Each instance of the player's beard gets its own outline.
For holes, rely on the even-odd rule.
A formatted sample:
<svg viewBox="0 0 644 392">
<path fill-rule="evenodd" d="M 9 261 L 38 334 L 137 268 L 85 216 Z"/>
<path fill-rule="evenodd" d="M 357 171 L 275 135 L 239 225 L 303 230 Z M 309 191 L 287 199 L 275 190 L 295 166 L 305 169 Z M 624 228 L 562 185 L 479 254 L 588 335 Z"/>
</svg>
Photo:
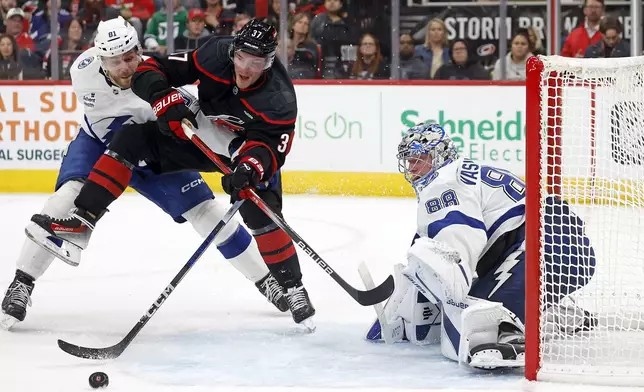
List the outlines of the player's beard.
<svg viewBox="0 0 644 392">
<path fill-rule="evenodd" d="M 131 80 L 136 70 L 136 66 L 132 71 L 132 69 L 112 71 L 108 71 L 108 74 L 111 80 L 122 88 L 126 89 L 131 87 Z M 141 61 L 137 62 L 137 68 L 139 63 Z"/>
</svg>

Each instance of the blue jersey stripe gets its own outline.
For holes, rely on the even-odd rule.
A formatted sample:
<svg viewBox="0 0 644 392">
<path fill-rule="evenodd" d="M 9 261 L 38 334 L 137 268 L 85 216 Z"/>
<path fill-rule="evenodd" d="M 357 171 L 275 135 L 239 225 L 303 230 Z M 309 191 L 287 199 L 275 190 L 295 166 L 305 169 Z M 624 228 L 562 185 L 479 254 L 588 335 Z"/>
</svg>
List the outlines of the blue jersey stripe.
<svg viewBox="0 0 644 392">
<path fill-rule="evenodd" d="M 449 226 L 454 225 L 463 225 L 471 227 L 475 229 L 479 229 L 486 231 L 485 224 L 479 220 L 466 215 L 461 212 L 457 211 L 450 211 L 443 219 L 430 223 L 428 226 L 428 238 L 434 238 L 443 229 Z"/>
<path fill-rule="evenodd" d="M 445 312 L 442 321 L 443 321 L 444 329 L 449 339 L 449 341 L 453 347 L 457 355 L 459 354 L 460 344 L 460 334 L 451 321 Z M 452 306 L 450 305 L 444 305 L 447 306 Z"/>
<path fill-rule="evenodd" d="M 489 240 L 502 224 L 512 218 L 520 216 L 525 215 L 525 205 L 521 204 L 512 208 L 507 211 L 495 222 L 489 228 L 486 233 Z"/>
</svg>

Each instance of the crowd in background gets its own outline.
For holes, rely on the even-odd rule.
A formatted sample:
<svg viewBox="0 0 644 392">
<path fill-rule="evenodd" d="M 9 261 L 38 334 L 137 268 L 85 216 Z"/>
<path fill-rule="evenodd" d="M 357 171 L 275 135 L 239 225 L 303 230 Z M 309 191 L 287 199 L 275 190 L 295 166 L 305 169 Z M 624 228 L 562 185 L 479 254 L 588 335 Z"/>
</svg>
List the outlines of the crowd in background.
<svg viewBox="0 0 644 392">
<path fill-rule="evenodd" d="M 53 39 L 50 32 L 51 0 L 39 1 L 0 0 L 0 79 L 51 79 L 51 46 L 54 41 L 59 50 L 58 63 L 59 79 L 69 79 L 69 69 L 75 58 L 91 45 L 99 21 L 121 16 L 131 23 L 138 31 L 143 49 L 147 54 L 166 54 L 169 39 L 173 39 L 174 51 L 195 49 L 213 36 L 234 35 L 252 17 L 263 19 L 279 28 L 280 0 L 238 0 L 233 4 L 220 0 L 171 0 L 175 36 L 168 38 L 166 0 L 59 0 L 59 35 Z M 369 15 L 366 11 L 373 2 L 356 0 L 289 0 L 288 31 L 286 42 L 279 42 L 287 47 L 288 69 L 293 79 L 390 79 L 391 29 L 382 15 Z M 423 25 L 422 39 L 412 32 L 403 32 L 399 38 L 399 78 L 407 80 L 501 80 L 501 61 L 505 62 L 505 80 L 525 80 L 525 62 L 532 54 L 544 54 L 543 44 L 534 28 L 515 29 L 512 33 L 507 55 L 492 64 L 483 64 L 468 39 L 458 37 L 448 42 L 445 22 L 438 18 L 429 18 Z M 565 37 L 560 55 L 572 57 L 630 57 L 629 44 L 622 39 L 623 29 L 618 17 L 605 15 L 604 0 L 584 0 L 582 23 Z"/>
</svg>

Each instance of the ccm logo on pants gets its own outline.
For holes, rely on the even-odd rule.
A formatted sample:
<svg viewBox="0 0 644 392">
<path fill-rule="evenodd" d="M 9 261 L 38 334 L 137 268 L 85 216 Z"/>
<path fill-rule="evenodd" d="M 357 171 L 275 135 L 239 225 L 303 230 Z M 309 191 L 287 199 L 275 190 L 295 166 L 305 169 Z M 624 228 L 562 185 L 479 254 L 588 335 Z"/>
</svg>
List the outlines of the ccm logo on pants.
<svg viewBox="0 0 644 392">
<path fill-rule="evenodd" d="M 185 193 L 191 189 L 196 187 L 204 183 L 204 179 L 200 178 L 199 179 L 191 181 L 190 183 L 185 185 L 181 187 L 181 193 Z"/>
</svg>

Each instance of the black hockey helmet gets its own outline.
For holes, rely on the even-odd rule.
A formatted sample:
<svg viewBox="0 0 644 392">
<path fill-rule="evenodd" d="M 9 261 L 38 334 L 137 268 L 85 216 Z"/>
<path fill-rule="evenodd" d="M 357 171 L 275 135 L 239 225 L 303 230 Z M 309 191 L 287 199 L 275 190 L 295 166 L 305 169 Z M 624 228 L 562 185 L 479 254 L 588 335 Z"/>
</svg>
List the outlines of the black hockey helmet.
<svg viewBox="0 0 644 392">
<path fill-rule="evenodd" d="M 257 19 L 252 19 L 240 30 L 234 38 L 231 50 L 231 59 L 236 51 L 242 51 L 256 56 L 266 58 L 266 63 L 264 69 L 269 69 L 275 58 L 277 47 L 277 31 L 274 26 Z"/>
</svg>

